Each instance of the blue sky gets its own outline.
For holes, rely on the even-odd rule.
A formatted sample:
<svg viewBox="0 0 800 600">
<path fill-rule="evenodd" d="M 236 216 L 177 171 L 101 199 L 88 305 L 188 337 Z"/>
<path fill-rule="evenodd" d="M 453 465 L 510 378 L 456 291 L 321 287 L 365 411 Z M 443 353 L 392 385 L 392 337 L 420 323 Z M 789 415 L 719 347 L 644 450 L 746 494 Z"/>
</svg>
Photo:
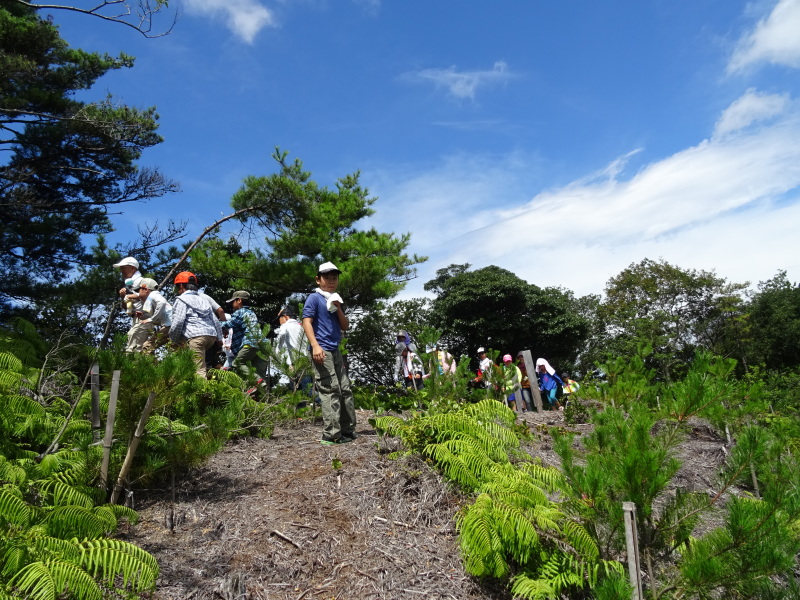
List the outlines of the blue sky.
<svg viewBox="0 0 800 600">
<path fill-rule="evenodd" d="M 146 152 L 141 164 L 156 165 L 182 185 L 182 193 L 127 208 L 115 218 L 117 242 L 131 239 L 138 224 L 187 219 L 191 238 L 229 210 L 229 200 L 245 176 L 275 172 L 270 155 L 276 144 L 302 160 L 320 184 L 333 186 L 336 178 L 360 169 L 363 182 L 378 199 L 365 226 L 412 235 L 409 251 L 430 257 L 403 296 L 421 295 L 424 282 L 450 263 L 496 264 L 539 286 L 565 286 L 580 295 L 602 292 L 607 280 L 635 261 L 662 258 L 681 267 L 711 270 L 736 282 L 766 280 L 783 268 L 794 282 L 800 277 L 800 0 L 619 0 L 614 3 L 538 0 L 499 2 L 394 0 L 170 0 L 181 16 L 170 36 L 148 40 L 128 28 L 58 11 L 53 16 L 72 46 L 115 54 L 122 51 L 136 56 L 136 67 L 102 78 L 92 95 L 112 94 L 131 105 L 158 107 L 165 143 Z M 167 28 L 169 14 L 154 23 Z"/>
</svg>

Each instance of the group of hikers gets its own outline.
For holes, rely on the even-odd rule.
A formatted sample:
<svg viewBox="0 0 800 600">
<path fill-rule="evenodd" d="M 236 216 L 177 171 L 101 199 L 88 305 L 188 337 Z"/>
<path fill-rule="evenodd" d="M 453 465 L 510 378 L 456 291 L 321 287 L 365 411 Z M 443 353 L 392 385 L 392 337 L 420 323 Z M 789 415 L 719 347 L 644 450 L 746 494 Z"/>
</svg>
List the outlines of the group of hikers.
<svg viewBox="0 0 800 600">
<path fill-rule="evenodd" d="M 200 291 L 196 275 L 188 271 L 177 273 L 173 282 L 176 297 L 171 305 L 159 291 L 156 280 L 142 276 L 138 261 L 133 257 L 126 257 L 114 265 L 122 274 L 126 284 L 118 291 L 122 302 L 133 323 L 127 335 L 126 351 L 151 353 L 168 342 L 190 349 L 194 354 L 197 375 L 206 378 L 208 366 L 217 366 L 220 347 L 225 350 L 226 360 L 220 368 L 234 370 L 249 381 L 252 367 L 257 376 L 256 386 L 247 391 L 252 394 L 267 381 L 268 362 L 258 354 L 263 338 L 256 315 L 250 307 L 250 292 L 236 291 L 225 303 L 231 309 L 229 314 L 212 298 Z M 351 443 L 355 438 L 356 417 L 350 383 L 339 347 L 342 334 L 349 326 L 341 297 L 337 292 L 340 271 L 331 261 L 319 265 L 316 277 L 317 287 L 304 304 L 301 324 L 293 306 L 283 306 L 278 315 L 277 350 L 289 366 L 309 348 L 313 366 L 315 389 L 322 408 L 323 428 L 321 444 Z"/>
<path fill-rule="evenodd" d="M 502 365 L 495 365 L 487 355 L 485 348 L 481 347 L 477 351 L 479 365 L 476 375 L 472 380 L 473 387 L 482 387 L 502 392 L 509 407 L 516 411 L 517 407 L 517 392 L 520 396 L 522 412 L 533 411 L 533 399 L 531 389 L 531 381 L 527 373 L 524 354 L 520 351 L 515 359 L 509 354 L 504 354 Z M 439 343 L 425 348 L 430 361 L 427 370 L 417 352 L 417 348 L 405 330 L 400 330 L 397 334 L 395 345 L 396 356 L 394 374 L 395 383 L 401 381 L 406 388 L 421 389 L 423 385 L 423 380 L 429 377 L 435 369 L 439 375 L 455 375 L 458 361 Z M 569 396 L 580 388 L 579 384 L 564 373 L 559 376 L 545 358 L 537 358 L 535 365 L 535 372 L 537 379 L 537 386 L 546 404 L 545 408 L 552 410 L 563 410 L 567 404 Z"/>
<path fill-rule="evenodd" d="M 188 270 L 178 273 L 173 280 L 175 299 L 171 304 L 158 290 L 157 281 L 141 274 L 138 261 L 133 257 L 126 257 L 114 265 L 122 274 L 126 284 L 118 291 L 122 302 L 133 323 L 127 335 L 126 352 L 152 353 L 169 342 L 176 346 L 188 347 L 194 354 L 197 375 L 205 378 L 209 367 L 234 370 L 248 381 L 255 377 L 255 385 L 246 392 L 254 393 L 268 381 L 269 364 L 259 353 L 263 340 L 257 317 L 250 307 L 250 293 L 244 290 L 236 291 L 225 302 L 229 313 L 211 297 L 200 291 L 197 276 Z M 336 292 L 341 272 L 331 261 L 318 266 L 315 279 L 317 286 L 305 301 L 300 322 L 293 305 L 282 306 L 277 316 L 279 323 L 275 347 L 291 374 L 295 362 L 310 353 L 315 393 L 322 410 L 323 430 L 320 442 L 325 445 L 347 443 L 356 440 L 356 416 L 350 382 L 340 347 L 342 332 L 348 330 L 349 322 L 344 310 L 342 297 Z M 533 410 L 530 381 L 521 352 L 515 364 L 510 354 L 503 356 L 503 366 L 494 365 L 484 348 L 478 348 L 479 368 L 472 384 L 501 391 L 510 407 L 516 411 L 516 393 L 520 392 L 523 412 Z M 407 387 L 420 388 L 427 374 L 408 333 L 400 330 L 396 340 L 395 381 L 403 381 Z M 559 398 L 577 390 L 578 384 L 563 374 L 559 377 L 544 358 L 535 361 L 538 386 L 551 409 L 562 409 L 563 405 Z M 454 375 L 457 367 L 457 360 L 439 344 L 426 348 L 431 359 L 429 370 L 437 369 L 440 374 Z M 311 389 L 311 377 L 298 369 L 299 378 L 293 381 L 294 389 Z M 220 365 L 221 348 L 225 353 L 225 363 Z"/>
</svg>

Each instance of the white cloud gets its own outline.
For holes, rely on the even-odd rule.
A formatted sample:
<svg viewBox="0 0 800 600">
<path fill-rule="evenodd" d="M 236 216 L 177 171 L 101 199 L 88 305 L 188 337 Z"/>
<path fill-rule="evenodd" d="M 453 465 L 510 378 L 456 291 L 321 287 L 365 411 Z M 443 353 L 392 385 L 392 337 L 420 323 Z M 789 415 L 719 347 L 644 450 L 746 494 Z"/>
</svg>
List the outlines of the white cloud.
<svg viewBox="0 0 800 600">
<path fill-rule="evenodd" d="M 540 192 L 528 201 L 511 207 L 504 199 L 509 184 L 522 170 L 519 165 L 507 170 L 499 160 L 484 163 L 496 167 L 483 170 L 465 160 L 460 171 L 474 174 L 445 182 L 439 179 L 442 173 L 430 172 L 405 182 L 400 193 L 391 194 L 393 205 L 401 204 L 404 210 L 393 212 L 392 231 L 413 233 L 411 251 L 431 255 L 431 260 L 421 268 L 420 280 L 413 283 L 408 293 L 418 292 L 435 271 L 450 264 L 468 262 L 477 267 L 496 264 L 539 286 L 562 285 L 580 294 L 601 293 L 607 280 L 630 264 L 647 258 L 667 260 L 684 268 L 713 269 L 733 281 L 769 279 L 780 268 L 790 270 L 789 277 L 800 278 L 800 238 L 796 231 L 800 214 L 800 106 L 784 97 L 782 114 L 761 107 L 756 93 L 750 90 L 719 119 L 718 129 L 727 135 L 712 138 L 646 166 L 631 176 L 624 177 L 627 156 L 610 162 L 608 167 L 570 184 Z M 769 114 L 773 121 L 756 126 L 757 117 Z M 452 166 L 446 172 L 449 177 L 460 170 Z"/>
<path fill-rule="evenodd" d="M 238 37 L 247 43 L 252 43 L 258 33 L 265 27 L 276 26 L 275 14 L 256 0 L 184 0 L 187 8 L 187 12 L 214 18 L 222 18 L 228 28 Z"/>
<path fill-rule="evenodd" d="M 770 94 L 760 93 L 753 88 L 749 88 L 745 94 L 734 102 L 725 110 L 715 126 L 714 137 L 720 137 L 743 129 L 754 123 L 768 120 L 784 111 L 789 101 L 788 94 Z"/>
<path fill-rule="evenodd" d="M 496 61 L 491 70 L 457 72 L 455 65 L 445 69 L 427 69 L 405 74 L 403 78 L 411 81 L 432 82 L 438 87 L 445 87 L 450 94 L 460 99 L 474 99 L 478 87 L 483 87 L 493 84 L 504 83 L 515 76 L 509 71 L 506 63 L 502 61 Z"/>
<path fill-rule="evenodd" d="M 765 62 L 784 65 L 800 69 L 800 4 L 800 0 L 779 0 L 769 15 L 758 22 L 753 30 L 744 36 L 739 42 L 733 54 L 728 67 L 728 72 L 736 72 L 756 63 Z"/>
</svg>

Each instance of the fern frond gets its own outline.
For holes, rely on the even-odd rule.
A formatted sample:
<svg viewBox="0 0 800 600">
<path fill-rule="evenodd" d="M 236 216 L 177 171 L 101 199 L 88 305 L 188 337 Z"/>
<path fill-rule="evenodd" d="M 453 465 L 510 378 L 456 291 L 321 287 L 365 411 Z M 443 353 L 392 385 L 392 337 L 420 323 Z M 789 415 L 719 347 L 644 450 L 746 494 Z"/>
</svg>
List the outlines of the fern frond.
<svg viewBox="0 0 800 600">
<path fill-rule="evenodd" d="M 31 398 L 17 394 L 0 395 L 0 410 L 4 411 L 6 414 L 10 413 L 16 415 L 26 415 L 43 418 L 46 412 L 44 407 L 38 402 Z"/>
<path fill-rule="evenodd" d="M 525 572 L 516 576 L 512 582 L 511 592 L 514 597 L 522 598 L 526 600 L 543 600 L 557 597 L 556 591 L 548 581 L 543 579 L 535 579 L 531 577 Z"/>
<path fill-rule="evenodd" d="M 210 381 L 212 382 L 217 381 L 231 388 L 242 389 L 244 385 L 244 380 L 232 371 L 214 370 L 209 372 Z"/>
<path fill-rule="evenodd" d="M 595 540 L 582 525 L 569 519 L 563 526 L 562 530 L 565 540 L 574 550 L 580 559 L 592 562 L 599 561 L 600 553 Z"/>
<path fill-rule="evenodd" d="M 491 494 L 507 496 L 509 501 L 522 508 L 530 508 L 537 505 L 550 503 L 545 490 L 539 481 L 530 476 L 526 471 L 521 470 L 514 465 L 508 464 L 494 464 L 491 468 L 491 472 L 487 482 L 480 490 Z M 516 500 L 510 500 L 516 496 Z"/>
<path fill-rule="evenodd" d="M 465 413 L 481 421 L 496 421 L 509 428 L 513 426 L 516 420 L 516 414 L 502 402 L 491 399 L 484 399 L 477 403 L 465 407 Z"/>
<path fill-rule="evenodd" d="M 5 351 L 0 351 L 0 370 L 12 371 L 18 373 L 22 372 L 23 365 L 22 361 L 15 355 L 10 352 L 3 350 Z"/>
<path fill-rule="evenodd" d="M 7 460 L 4 456 L 0 455 L 0 480 L 6 481 L 17 486 L 19 486 L 27 480 L 27 474 L 24 468 Z"/>
<path fill-rule="evenodd" d="M 38 557 L 42 559 L 57 558 L 76 564 L 79 563 L 81 555 L 80 551 L 72 540 L 67 540 L 42 534 L 37 531 L 33 531 L 31 536 L 34 547 Z"/>
<path fill-rule="evenodd" d="M 53 506 L 64 506 L 75 505 L 80 507 L 89 509 L 93 507 L 94 503 L 93 499 L 84 493 L 72 486 L 56 479 L 39 480 L 34 483 L 42 493 L 43 499 L 43 503 Z"/>
<path fill-rule="evenodd" d="M 146 428 L 147 432 L 151 434 L 160 435 L 185 432 L 190 431 L 192 428 L 178 421 L 174 421 L 162 415 L 151 415 L 147 423 Z"/>
<path fill-rule="evenodd" d="M 427 445 L 424 450 L 424 454 L 433 459 L 446 476 L 460 485 L 471 490 L 478 488 L 482 481 L 483 475 L 490 468 L 492 463 L 485 456 L 476 451 L 476 447 L 468 440 L 462 439 L 460 440 L 450 440 L 444 443 Z"/>
<path fill-rule="evenodd" d="M 49 514 L 45 520 L 48 534 L 64 539 L 79 538 L 87 538 L 96 539 L 110 532 L 107 521 L 90 509 L 71 505 L 55 507 Z"/>
<path fill-rule="evenodd" d="M 459 514 L 456 525 L 460 535 L 460 546 L 466 569 L 470 574 L 480 577 L 503 577 L 509 573 L 510 569 L 505 559 L 502 541 L 494 525 L 494 513 L 492 499 L 486 494 L 480 494 L 473 505 L 469 507 Z"/>
<path fill-rule="evenodd" d="M 57 592 L 61 591 L 56 589 L 55 581 L 53 575 L 50 570 L 44 562 L 35 562 L 27 565 L 16 574 L 9 582 L 9 587 L 23 593 L 26 599 L 35 600 L 55 600 Z"/>
<path fill-rule="evenodd" d="M 95 508 L 95 512 L 99 513 L 103 511 L 108 511 L 112 515 L 115 522 L 116 523 L 123 519 L 128 521 L 129 523 L 134 524 L 138 522 L 139 516 L 136 511 L 126 506 L 115 504 L 106 504 Z"/>
<path fill-rule="evenodd" d="M 485 451 L 496 461 L 508 461 L 508 450 L 519 446 L 519 439 L 515 433 L 507 427 L 492 420 L 482 420 L 471 415 L 466 410 L 452 413 L 443 413 L 424 417 L 421 421 L 427 426 L 433 427 L 437 441 L 444 441 L 462 434 L 474 438 L 480 442 Z"/>
<path fill-rule="evenodd" d="M 394 437 L 398 437 L 401 430 L 408 425 L 406 423 L 402 418 L 390 415 L 377 417 L 370 420 L 370 422 L 376 430 L 377 434 L 385 434 Z"/>
<path fill-rule="evenodd" d="M 27 527 L 31 521 L 32 509 L 21 497 L 14 493 L 19 491 L 6 488 L 0 488 L 0 519 L 21 527 Z"/>
<path fill-rule="evenodd" d="M 537 484 L 542 486 L 549 492 L 553 492 L 565 489 L 566 483 L 563 473 L 558 469 L 551 467 L 547 467 L 531 462 L 520 464 L 518 468 L 529 475 Z"/>
<path fill-rule="evenodd" d="M 102 539 L 95 540 L 85 540 L 79 543 L 83 555 L 82 562 L 86 569 L 96 577 L 102 577 L 110 586 L 118 576 L 123 578 L 123 587 L 128 587 L 137 592 L 145 591 L 154 587 L 159 571 L 157 561 L 152 555 L 132 544 L 120 540 Z"/>
<path fill-rule="evenodd" d="M 16 393 L 19 389 L 20 385 L 23 380 L 23 376 L 19 373 L 8 370 L 0 370 L 0 391 L 10 393 Z"/>
<path fill-rule="evenodd" d="M 89 600 L 102 600 L 102 592 L 97 584 L 86 571 L 74 564 L 57 560 L 43 562 L 37 562 L 27 565 L 14 576 L 10 582 L 10 586 L 23 593 L 26 600 L 54 600 L 67 591 L 74 597 Z"/>
</svg>

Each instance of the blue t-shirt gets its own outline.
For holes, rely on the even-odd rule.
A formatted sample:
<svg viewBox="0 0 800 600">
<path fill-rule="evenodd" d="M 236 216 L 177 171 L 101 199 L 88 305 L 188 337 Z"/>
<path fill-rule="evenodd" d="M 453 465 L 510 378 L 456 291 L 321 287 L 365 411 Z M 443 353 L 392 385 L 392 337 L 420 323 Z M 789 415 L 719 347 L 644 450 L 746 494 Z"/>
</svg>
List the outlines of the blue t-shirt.
<svg viewBox="0 0 800 600">
<path fill-rule="evenodd" d="M 318 344 L 326 351 L 334 351 L 338 350 L 341 337 L 341 329 L 338 319 L 338 311 L 333 313 L 329 312 L 327 308 L 327 301 L 321 294 L 314 292 L 308 296 L 303 309 L 302 318 L 312 318 L 312 328 Z"/>
</svg>

